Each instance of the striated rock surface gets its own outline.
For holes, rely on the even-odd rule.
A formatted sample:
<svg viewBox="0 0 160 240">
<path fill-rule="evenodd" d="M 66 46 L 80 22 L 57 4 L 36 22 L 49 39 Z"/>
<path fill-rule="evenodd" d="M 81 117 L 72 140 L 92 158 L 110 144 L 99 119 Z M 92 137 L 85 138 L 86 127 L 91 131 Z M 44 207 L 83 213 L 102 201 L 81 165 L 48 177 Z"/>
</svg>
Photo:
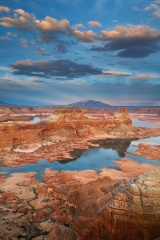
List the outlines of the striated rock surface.
<svg viewBox="0 0 160 240">
<path fill-rule="evenodd" d="M 68 210 L 72 220 L 64 225 L 56 226 L 56 229 L 52 230 L 47 239 L 52 239 L 53 235 L 57 239 L 62 239 L 61 237 L 68 233 L 68 239 L 86 240 L 100 240 L 104 239 L 111 240 L 116 239 L 120 240 L 124 239 L 129 240 L 150 240 L 155 239 L 160 236 L 160 170 L 156 169 L 142 175 L 136 179 L 126 179 L 114 184 L 107 180 L 98 180 L 95 182 L 89 183 L 82 187 L 78 187 L 75 191 L 70 192 L 66 199 L 63 195 L 64 193 L 61 195 L 63 202 Z"/>
<path fill-rule="evenodd" d="M 80 108 L 74 107 L 60 107 L 55 110 L 55 114 L 50 116 L 45 122 L 41 122 L 34 124 L 32 124 L 4 123 L 0 125 L 0 136 L 1 140 L 0 144 L 0 148 L 6 149 L 14 148 L 17 146 L 41 142 L 42 140 L 46 140 L 50 139 L 52 140 L 63 137 L 68 138 L 74 138 L 78 137 L 78 138 L 95 135 L 100 132 L 107 133 L 113 129 L 117 129 L 117 131 L 125 131 L 125 126 L 127 130 L 129 126 L 133 131 L 132 123 L 129 117 L 128 113 L 126 109 L 121 109 L 119 113 L 109 118 L 97 120 L 86 117 Z M 122 126 L 122 129 L 118 128 Z"/>
<path fill-rule="evenodd" d="M 75 172 L 74 174 L 63 171 L 59 173 L 48 169 L 44 175 L 45 182 L 42 183 L 36 180 L 33 173 L 28 173 L 14 174 L 9 178 L 0 177 L 1 182 L 0 193 L 0 238 L 7 240 L 25 239 L 28 240 L 34 239 L 57 240 L 117 240 L 156 240 L 160 235 L 160 170 L 154 169 L 138 177 L 122 179 L 121 181 L 113 180 L 107 176 L 101 177 L 93 171 L 84 171 L 84 173 Z"/>
</svg>

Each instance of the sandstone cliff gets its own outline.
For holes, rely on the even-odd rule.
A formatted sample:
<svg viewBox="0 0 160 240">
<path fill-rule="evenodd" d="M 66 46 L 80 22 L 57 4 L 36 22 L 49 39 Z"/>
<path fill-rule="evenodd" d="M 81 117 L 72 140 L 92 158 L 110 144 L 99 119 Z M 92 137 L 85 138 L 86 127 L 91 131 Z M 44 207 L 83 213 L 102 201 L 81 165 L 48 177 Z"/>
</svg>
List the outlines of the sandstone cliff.
<svg viewBox="0 0 160 240">
<path fill-rule="evenodd" d="M 100 180 L 80 186 L 75 189 L 70 188 L 70 190 L 63 186 L 58 188 L 58 197 L 62 199 L 63 203 L 66 207 L 67 211 L 67 215 L 64 219 L 64 225 L 57 224 L 55 229 L 51 231 L 47 239 L 49 240 L 54 238 L 60 240 L 66 235 L 66 240 L 70 239 L 85 240 L 117 240 L 153 240 L 160 236 L 160 205 L 159 207 L 160 199 L 160 170 L 154 169 L 149 172 L 144 174 L 137 178 L 127 179 L 114 184 L 107 179 Z M 57 192 L 57 189 L 53 187 L 53 192 Z"/>
<path fill-rule="evenodd" d="M 44 140 L 64 137 L 69 138 L 77 138 L 90 136 L 94 135 L 98 133 L 108 133 L 111 131 L 118 132 L 122 132 L 133 131 L 132 121 L 130 120 L 127 109 L 120 109 L 119 113 L 105 119 L 101 119 L 87 118 L 80 108 L 74 107 L 60 107 L 55 110 L 54 114 L 49 117 L 45 121 L 33 124 L 4 123 L 0 125 L 0 137 L 1 141 L 0 144 L 0 148 L 7 149 L 13 148 L 17 146 L 38 143 Z"/>
</svg>

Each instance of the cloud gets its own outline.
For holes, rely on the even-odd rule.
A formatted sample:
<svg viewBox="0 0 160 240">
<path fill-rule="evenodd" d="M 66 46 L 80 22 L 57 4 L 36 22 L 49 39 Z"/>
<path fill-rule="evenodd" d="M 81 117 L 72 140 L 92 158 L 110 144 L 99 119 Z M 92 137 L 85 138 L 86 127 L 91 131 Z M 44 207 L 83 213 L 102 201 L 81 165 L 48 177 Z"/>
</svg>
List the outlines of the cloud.
<svg viewBox="0 0 160 240">
<path fill-rule="evenodd" d="M 142 40 L 140 39 L 150 38 L 155 39 L 160 38 L 160 32 L 158 32 L 158 30 L 154 28 L 150 28 L 149 26 L 139 25 L 129 25 L 129 23 L 126 27 L 120 26 L 115 27 L 115 29 L 111 31 L 102 30 L 101 33 L 103 36 L 110 40 L 123 39 L 136 40 L 134 39 Z"/>
<path fill-rule="evenodd" d="M 21 9 L 16 9 L 15 11 L 14 9 L 14 14 L 13 18 L 11 17 L 4 17 L 0 18 L 0 25 L 6 27 L 14 27 L 18 30 L 22 32 L 34 32 L 36 29 L 39 33 L 39 42 L 46 43 L 52 42 L 53 41 L 57 39 L 59 35 L 64 35 L 71 38 L 75 38 L 77 40 L 85 42 L 93 42 L 97 40 L 97 36 L 92 30 L 84 31 L 83 32 L 78 30 L 77 28 L 84 28 L 83 24 L 80 23 L 72 27 L 67 19 L 63 19 L 59 21 L 56 19 L 49 16 L 46 16 L 43 21 L 36 19 L 36 17 L 32 14 L 30 14 Z"/>
<path fill-rule="evenodd" d="M 148 74 L 142 73 L 144 74 L 138 74 L 133 76 L 134 78 L 141 79 L 160 79 L 160 75 L 152 74 Z"/>
<path fill-rule="evenodd" d="M 160 33 L 157 29 L 153 28 L 148 27 L 150 26 L 136 25 L 127 25 L 126 27 L 122 26 L 118 26 L 114 28 L 114 29 L 110 31 L 104 30 L 100 31 L 103 37 L 103 41 L 107 41 L 107 43 L 102 46 L 94 47 L 91 48 L 91 50 L 103 52 L 110 51 L 118 51 L 118 56 L 122 57 L 135 58 L 141 58 L 149 56 L 151 54 L 158 52 L 160 49 L 159 45 L 160 39 Z"/>
<path fill-rule="evenodd" d="M 160 1 L 158 0 L 157 1 L 153 1 L 155 2 L 151 4 L 145 8 L 144 7 L 144 11 L 152 11 L 154 16 L 157 16 L 155 17 L 160 18 L 160 6 L 157 4 L 160 4 Z"/>
<path fill-rule="evenodd" d="M 103 70 L 103 74 L 105 75 L 109 75 L 120 76 L 124 76 L 129 77 L 132 75 L 130 73 L 126 72 L 119 71 L 109 70 Z"/>
<path fill-rule="evenodd" d="M 86 42 L 92 42 L 96 41 L 97 37 L 97 36 L 92 30 L 84 31 L 86 32 L 81 32 L 77 30 L 75 30 L 73 36 L 78 40 L 80 40 Z"/>
<path fill-rule="evenodd" d="M 97 75 L 102 73 L 102 70 L 91 66 L 86 64 L 78 64 L 70 60 L 66 60 L 48 61 L 44 62 L 44 61 L 35 62 L 30 60 L 21 60 L 23 61 L 19 61 L 14 64 L 10 65 L 12 67 L 14 76 L 15 75 L 19 75 L 34 76 L 49 78 L 55 76 L 65 78 L 70 78 L 70 79 L 88 76 L 93 75 Z"/>
<path fill-rule="evenodd" d="M 47 61 L 40 61 L 22 60 L 10 65 L 12 69 L 12 73 L 15 75 L 21 75 L 37 77 L 49 78 L 52 77 L 57 77 L 57 78 L 53 80 L 59 79 L 63 80 L 70 79 L 74 79 L 87 76 L 91 76 L 102 77 L 106 76 L 125 77 L 129 79 L 142 79 L 146 80 L 155 79 L 160 79 L 160 75 L 158 75 L 155 73 L 136 73 L 124 71 L 111 70 L 99 69 L 87 64 L 79 64 L 67 59 L 61 59 L 63 60 Z M 43 54 L 45 50 L 44 48 L 40 48 L 39 51 L 42 55 Z"/>
<path fill-rule="evenodd" d="M 28 48 L 32 46 L 34 46 L 35 43 L 34 42 L 30 42 L 25 38 L 21 38 L 20 41 L 21 41 L 21 45 L 26 48 Z"/>
<path fill-rule="evenodd" d="M 154 4 L 152 4 L 150 5 L 143 10 L 148 11 L 157 10 L 159 8 L 158 5 Z"/>
<path fill-rule="evenodd" d="M 9 8 L 4 6 L 0 6 L 0 12 L 4 12 L 3 11 L 7 13 L 11 11 L 10 10 Z"/>
<path fill-rule="evenodd" d="M 1 21 L 0 24 L 1 25 L 5 27 L 14 27 L 18 29 L 20 31 L 24 32 L 29 31 L 33 31 L 33 29 L 32 22 L 34 18 L 34 16 L 33 16 L 21 9 L 17 9 L 15 10 L 14 11 L 14 17 L 12 18 L 8 17 L 4 17 L 0 18 Z"/>
<path fill-rule="evenodd" d="M 78 24 L 77 25 L 76 23 L 75 28 L 84 28 L 84 25 L 80 23 Z"/>
<path fill-rule="evenodd" d="M 127 58 L 144 58 L 149 56 L 150 55 L 159 51 L 159 47 L 157 45 L 153 46 L 155 45 L 151 45 L 150 47 L 145 47 L 147 48 L 143 47 L 141 49 L 140 45 L 139 47 L 134 47 L 129 49 L 125 49 L 118 53 L 119 58 L 120 57 Z"/>
<path fill-rule="evenodd" d="M 96 34 L 92 31 L 90 30 L 82 32 L 73 27 L 71 27 L 69 21 L 66 19 L 59 21 L 57 19 L 47 16 L 43 21 L 37 20 L 36 19 L 33 23 L 37 30 L 40 31 L 40 41 L 43 42 L 50 42 L 56 39 L 57 38 L 57 34 L 60 34 L 65 35 L 69 37 L 75 38 L 78 40 L 86 42 L 91 42 L 96 41 Z"/>
<path fill-rule="evenodd" d="M 59 53 L 65 53 L 69 51 L 66 49 L 66 45 L 64 41 L 60 40 L 58 42 L 57 40 L 56 51 Z"/>
<path fill-rule="evenodd" d="M 47 16 L 43 21 L 37 20 L 34 21 L 34 24 L 35 26 L 38 30 L 43 32 L 44 31 L 53 31 L 62 32 L 67 29 L 69 28 L 69 21 L 65 19 L 64 19 L 60 21 L 57 20 L 57 19 Z"/>
<path fill-rule="evenodd" d="M 93 27 L 101 27 L 102 26 L 99 22 L 95 21 L 89 21 L 88 24 Z"/>
<path fill-rule="evenodd" d="M 146 80 L 153 79 L 160 79 L 160 75 L 158 75 L 154 73 L 143 73 L 135 74 L 128 72 L 119 71 L 113 70 L 103 70 L 103 75 L 108 75 L 120 77 L 127 77 L 135 79 L 142 79 Z"/>
<path fill-rule="evenodd" d="M 0 37 L 0 40 L 12 40 L 13 38 L 17 38 L 17 34 L 11 32 L 7 32 L 5 35 Z"/>
</svg>

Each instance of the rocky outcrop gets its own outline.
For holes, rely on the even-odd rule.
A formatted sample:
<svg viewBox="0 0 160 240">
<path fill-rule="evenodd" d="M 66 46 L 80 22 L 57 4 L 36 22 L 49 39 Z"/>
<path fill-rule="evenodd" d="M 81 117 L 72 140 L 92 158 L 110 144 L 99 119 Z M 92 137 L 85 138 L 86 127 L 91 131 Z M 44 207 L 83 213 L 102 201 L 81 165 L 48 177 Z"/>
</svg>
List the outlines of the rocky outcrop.
<svg viewBox="0 0 160 240">
<path fill-rule="evenodd" d="M 80 108 L 74 107 L 60 107 L 55 110 L 55 113 L 48 118 L 45 122 L 40 122 L 36 124 L 19 124 L 15 123 L 5 124 L 5 123 L 0 126 L 0 136 L 1 140 L 0 144 L 0 148 L 8 147 L 12 148 L 18 145 L 24 145 L 32 143 L 36 143 L 41 141 L 45 139 L 57 137 L 76 138 L 89 136 L 97 134 L 99 132 L 107 133 L 110 131 L 120 131 L 125 132 L 125 128 L 132 128 L 132 123 L 129 117 L 127 109 L 121 109 L 119 113 L 116 114 L 111 117 L 104 119 L 95 119 L 87 118 Z"/>
<path fill-rule="evenodd" d="M 120 131 L 121 128 L 121 131 L 125 131 L 130 129 L 131 130 L 133 129 L 132 122 L 132 121 L 129 116 L 128 111 L 128 109 L 126 108 L 120 108 L 119 112 L 113 115 L 114 116 L 109 116 L 107 120 L 108 125 L 111 124 L 115 124 L 115 127 L 117 128 L 112 128 L 113 131 L 117 131 L 116 130 Z"/>
<path fill-rule="evenodd" d="M 120 181 L 114 180 L 106 176 L 102 177 L 98 177 L 98 173 L 94 173 L 94 171 L 84 171 L 84 173 L 78 172 L 72 173 L 63 171 L 59 173 L 58 172 L 47 169 L 44 175 L 45 182 L 41 183 L 34 178 L 35 173 L 21 173 L 13 174 L 11 178 L 0 177 L 1 182 L 0 191 L 0 213 L 2 217 L 0 219 L 0 238 L 8 240 L 24 239 L 67 240 L 125 240 L 156 240 L 160 235 L 160 170 L 154 169 L 138 177 L 124 179 Z"/>
<path fill-rule="evenodd" d="M 138 149 L 134 152 L 130 153 L 137 156 L 144 156 L 148 158 L 148 159 L 155 160 L 159 160 L 160 162 L 160 146 L 153 146 L 149 144 L 144 144 L 142 143 L 138 145 Z"/>
<path fill-rule="evenodd" d="M 133 130 L 132 122 L 129 116 L 127 108 L 120 108 L 119 112 L 116 114 L 103 119 L 88 118 L 82 111 L 80 108 L 76 107 L 60 107 L 55 110 L 55 111 L 53 115 L 49 116 L 46 120 L 48 122 L 55 122 L 57 127 L 59 126 L 62 129 L 70 128 L 74 129 L 75 133 L 80 136 L 83 136 L 91 134 L 96 132 L 97 131 L 109 132 L 110 131 L 124 131 Z"/>
<path fill-rule="evenodd" d="M 65 191 L 69 193 L 67 197 L 64 196 L 64 190 L 61 190 L 62 194 L 59 193 L 59 198 L 62 198 L 63 204 L 67 210 L 67 214 L 66 223 L 57 225 L 55 229 L 52 230 L 47 239 L 50 240 L 54 235 L 54 239 L 62 239 L 58 236 L 63 236 L 68 232 L 68 239 L 86 240 L 103 240 L 101 239 L 114 240 L 116 239 L 121 240 L 125 239 L 128 240 L 153 240 L 160 236 L 160 204 L 159 206 L 160 198 L 160 170 L 154 169 L 149 172 L 144 174 L 137 178 L 127 179 L 114 184 L 107 179 L 99 180 L 79 187 L 75 190 Z M 69 215 L 72 220 L 68 221 Z M 53 189 L 53 193 L 57 190 Z"/>
</svg>

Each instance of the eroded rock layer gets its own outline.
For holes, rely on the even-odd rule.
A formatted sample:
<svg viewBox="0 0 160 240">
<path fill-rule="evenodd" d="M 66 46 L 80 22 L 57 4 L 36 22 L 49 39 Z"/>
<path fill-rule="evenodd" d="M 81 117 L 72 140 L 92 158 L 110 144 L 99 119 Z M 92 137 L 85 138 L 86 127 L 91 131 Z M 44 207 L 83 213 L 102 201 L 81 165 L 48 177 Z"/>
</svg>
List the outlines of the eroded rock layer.
<svg viewBox="0 0 160 240">
<path fill-rule="evenodd" d="M 41 142 L 43 140 L 49 139 L 52 140 L 58 136 L 59 138 L 63 137 L 70 138 L 83 137 L 87 136 L 92 135 L 98 132 L 108 132 L 117 128 L 122 127 L 124 132 L 126 128 L 132 130 L 132 123 L 129 117 L 127 110 L 120 110 L 120 112 L 109 118 L 99 120 L 95 119 L 87 118 L 79 108 L 71 107 L 62 107 L 55 110 L 55 114 L 48 117 L 46 121 L 35 124 L 28 124 L 8 123 L 4 123 L 0 125 L 0 139 L 1 137 L 0 148 L 6 149 L 5 148 L 11 149 L 9 148 L 14 148 L 19 145 L 23 145 Z"/>
<path fill-rule="evenodd" d="M 154 239 L 160 235 L 160 170 L 153 170 L 135 179 L 129 179 L 113 184 L 109 184 L 103 180 L 88 184 L 82 187 L 77 188 L 77 190 L 70 194 L 65 201 L 66 206 L 69 207 L 69 212 L 72 217 L 72 222 L 70 223 L 72 227 L 63 229 L 60 226 L 59 231 L 62 234 L 68 230 L 70 233 L 70 239 L 76 239 L 80 240 L 85 239 L 92 239 L 96 240 L 105 239 L 111 240 L 114 239 L 145 240 Z M 58 235 L 56 239 L 60 239 Z"/>
<path fill-rule="evenodd" d="M 64 172 L 60 173 L 47 170 L 44 175 L 45 183 L 40 183 L 34 177 L 34 173 L 24 174 L 15 174 L 9 179 L 1 178 L 0 198 L 0 212 L 2 217 L 0 219 L 0 237 L 6 240 L 25 239 L 66 240 L 116 240 L 154 240 L 160 236 L 160 170 L 154 169 L 135 178 L 127 178 L 117 182 L 108 177 L 96 178 L 93 172 L 87 171 L 85 176 L 78 178 L 78 174 L 71 175 Z"/>
</svg>

